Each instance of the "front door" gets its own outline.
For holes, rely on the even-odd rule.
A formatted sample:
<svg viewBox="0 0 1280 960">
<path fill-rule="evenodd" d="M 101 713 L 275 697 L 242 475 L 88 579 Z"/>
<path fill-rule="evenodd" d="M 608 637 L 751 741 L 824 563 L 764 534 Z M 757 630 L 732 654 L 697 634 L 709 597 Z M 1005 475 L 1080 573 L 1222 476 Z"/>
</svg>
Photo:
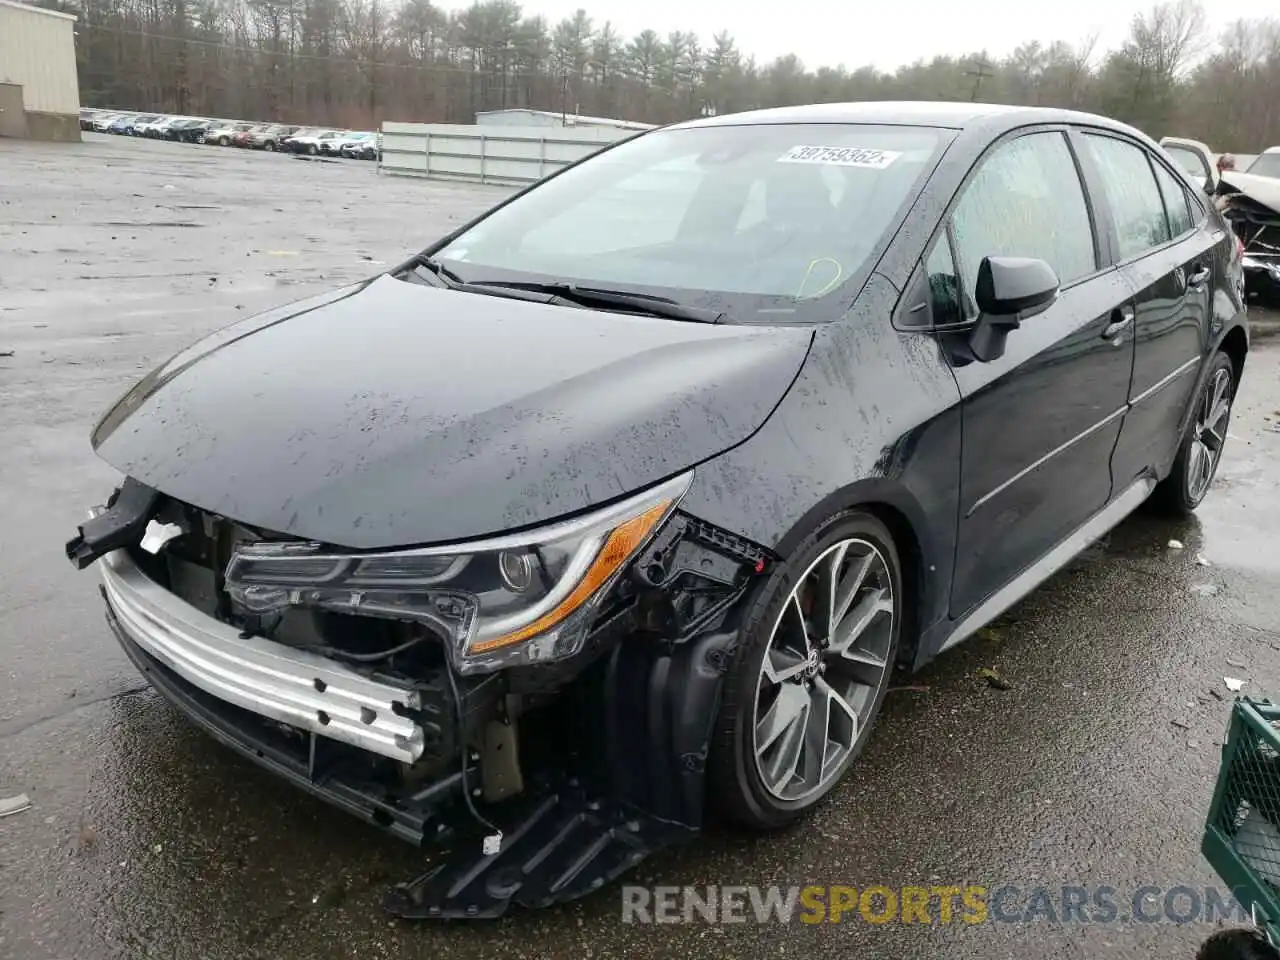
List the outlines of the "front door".
<svg viewBox="0 0 1280 960">
<path fill-rule="evenodd" d="M 22 86 L 8 83 L 0 83 L 0 137 L 26 138 L 27 128 Z"/>
<path fill-rule="evenodd" d="M 1062 129 L 1040 129 L 1002 142 L 982 160 L 951 214 L 951 243 L 965 314 L 977 316 L 971 297 L 981 259 L 991 256 L 1035 257 L 1047 261 L 1057 274 L 1062 289 L 1056 303 L 1009 334 L 1003 356 L 988 362 L 956 362 L 955 373 L 962 395 L 963 445 L 956 563 L 951 596 L 951 616 L 959 618 L 1026 569 L 1108 503 L 1113 491 L 1109 460 L 1125 414 L 1133 356 L 1132 294 L 1120 273 L 1104 263 L 1072 147 Z"/>
</svg>

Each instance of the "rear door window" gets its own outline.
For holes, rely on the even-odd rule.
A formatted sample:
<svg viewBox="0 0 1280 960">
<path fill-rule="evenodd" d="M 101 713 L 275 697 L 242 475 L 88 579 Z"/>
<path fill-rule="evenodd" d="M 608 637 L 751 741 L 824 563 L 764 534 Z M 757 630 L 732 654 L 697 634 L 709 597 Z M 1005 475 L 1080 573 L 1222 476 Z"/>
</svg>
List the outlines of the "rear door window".
<svg viewBox="0 0 1280 960">
<path fill-rule="evenodd" d="M 1136 145 L 1110 136 L 1087 133 L 1082 138 L 1097 165 L 1118 234 L 1121 259 L 1130 259 L 1171 240 L 1171 236 L 1163 200 L 1146 151 Z"/>
</svg>

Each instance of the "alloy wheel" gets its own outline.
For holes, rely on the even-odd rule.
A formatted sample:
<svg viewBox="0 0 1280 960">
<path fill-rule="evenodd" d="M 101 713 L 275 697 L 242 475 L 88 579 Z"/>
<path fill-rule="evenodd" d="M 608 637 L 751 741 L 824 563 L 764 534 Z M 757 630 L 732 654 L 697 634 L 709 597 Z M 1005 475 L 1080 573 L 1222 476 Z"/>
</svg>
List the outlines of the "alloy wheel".
<svg viewBox="0 0 1280 960">
<path fill-rule="evenodd" d="M 1187 470 L 1188 497 L 1194 503 L 1203 498 L 1214 478 L 1225 443 L 1231 403 L 1231 373 L 1226 369 L 1217 369 L 1206 387 L 1195 420 Z"/>
<path fill-rule="evenodd" d="M 892 577 L 885 557 L 873 543 L 853 537 L 834 544 L 816 559 L 793 588 L 773 627 L 759 675 L 753 719 L 753 748 L 757 772 L 766 791 L 784 802 L 800 802 L 824 789 L 839 775 L 859 741 L 860 734 L 871 721 L 880 688 L 887 680 L 896 611 Z"/>
</svg>

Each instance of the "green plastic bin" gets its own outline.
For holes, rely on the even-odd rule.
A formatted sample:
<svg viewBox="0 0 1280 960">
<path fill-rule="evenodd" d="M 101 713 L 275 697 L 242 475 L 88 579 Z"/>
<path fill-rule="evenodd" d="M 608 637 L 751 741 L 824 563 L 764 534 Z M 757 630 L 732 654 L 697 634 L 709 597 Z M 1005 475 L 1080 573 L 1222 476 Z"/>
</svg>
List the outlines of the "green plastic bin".
<svg viewBox="0 0 1280 960">
<path fill-rule="evenodd" d="M 1266 699 L 1240 698 L 1234 702 L 1221 764 L 1201 847 L 1203 854 L 1275 950 L 1280 948 L 1280 707 Z"/>
</svg>

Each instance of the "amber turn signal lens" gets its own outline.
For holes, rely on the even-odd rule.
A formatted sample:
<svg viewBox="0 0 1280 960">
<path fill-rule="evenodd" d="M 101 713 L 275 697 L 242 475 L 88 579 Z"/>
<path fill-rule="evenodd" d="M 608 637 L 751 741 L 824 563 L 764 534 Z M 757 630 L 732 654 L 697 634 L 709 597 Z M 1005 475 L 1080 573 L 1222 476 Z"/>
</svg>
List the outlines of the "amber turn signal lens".
<svg viewBox="0 0 1280 960">
<path fill-rule="evenodd" d="M 634 553 L 661 520 L 670 506 L 671 500 L 666 500 L 618 526 L 609 535 L 587 572 L 568 596 L 552 610 L 518 630 L 474 644 L 468 649 L 470 654 L 483 653 L 530 639 L 558 624 L 589 600 L 602 585 L 607 582 Z"/>
</svg>

